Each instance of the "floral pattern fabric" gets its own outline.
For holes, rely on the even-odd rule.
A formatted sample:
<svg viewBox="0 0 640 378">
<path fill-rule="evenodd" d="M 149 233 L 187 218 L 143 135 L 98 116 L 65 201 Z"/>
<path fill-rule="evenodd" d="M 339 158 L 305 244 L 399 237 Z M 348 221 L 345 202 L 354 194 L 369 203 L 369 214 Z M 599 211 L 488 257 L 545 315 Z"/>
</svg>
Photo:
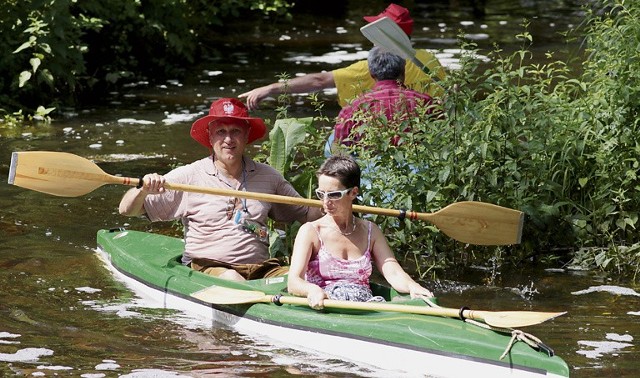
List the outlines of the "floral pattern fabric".
<svg viewBox="0 0 640 378">
<path fill-rule="evenodd" d="M 331 299 L 341 300 L 362 301 L 368 301 L 374 298 L 370 290 L 369 281 L 372 271 L 372 263 L 370 246 L 371 242 L 371 221 L 368 225 L 367 247 L 362 257 L 354 260 L 348 260 L 334 257 L 327 249 L 317 229 L 315 229 L 320 241 L 320 248 L 316 255 L 312 256 L 309 262 L 306 275 L 306 280 L 319 286 L 325 290 Z M 376 301 L 384 300 L 380 296 Z"/>
</svg>

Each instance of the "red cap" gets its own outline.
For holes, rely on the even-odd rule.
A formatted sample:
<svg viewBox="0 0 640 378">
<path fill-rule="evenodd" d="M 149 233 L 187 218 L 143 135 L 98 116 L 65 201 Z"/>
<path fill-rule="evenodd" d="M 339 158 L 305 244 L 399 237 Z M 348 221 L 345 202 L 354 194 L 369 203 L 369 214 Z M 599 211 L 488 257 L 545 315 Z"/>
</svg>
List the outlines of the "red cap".
<svg viewBox="0 0 640 378">
<path fill-rule="evenodd" d="M 379 14 L 375 16 L 364 16 L 364 20 L 370 23 L 375 21 L 381 18 L 386 17 L 394 21 L 409 37 L 412 33 L 413 29 L 413 20 L 410 15 L 408 9 L 393 3 L 392 2 L 385 10 Z"/>
<path fill-rule="evenodd" d="M 250 127 L 248 138 L 248 144 L 263 137 L 266 133 L 266 126 L 264 122 L 261 118 L 249 117 L 247 108 L 242 102 L 234 98 L 222 98 L 213 102 L 210 108 L 209 115 L 203 117 L 195 121 L 191 128 L 191 137 L 207 148 L 212 148 L 207 130 L 209 125 L 212 122 L 220 120 L 230 120 L 239 125 Z"/>
</svg>

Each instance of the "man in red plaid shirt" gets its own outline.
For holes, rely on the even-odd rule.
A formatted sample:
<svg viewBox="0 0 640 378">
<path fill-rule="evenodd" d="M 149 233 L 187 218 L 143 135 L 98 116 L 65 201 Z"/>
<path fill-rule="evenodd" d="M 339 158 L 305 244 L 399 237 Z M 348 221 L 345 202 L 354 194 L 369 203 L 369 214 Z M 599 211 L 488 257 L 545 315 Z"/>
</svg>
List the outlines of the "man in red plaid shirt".
<svg viewBox="0 0 640 378">
<path fill-rule="evenodd" d="M 380 47 L 376 46 L 369 52 L 368 63 L 370 74 L 375 81 L 375 84 L 371 91 L 364 93 L 340 111 L 334 131 L 335 142 L 349 146 L 360 140 L 362 132 L 375 132 L 379 131 L 368 128 L 367 121 L 371 121 L 385 117 L 386 121 L 374 123 L 377 125 L 398 126 L 415 112 L 417 107 L 427 107 L 434 101 L 429 95 L 412 90 L 403 85 L 405 65 L 405 60 L 399 56 L 389 52 Z M 391 142 L 396 146 L 399 142 L 400 136 L 396 135 Z M 431 109 L 427 109 L 427 113 L 431 113 Z"/>
</svg>

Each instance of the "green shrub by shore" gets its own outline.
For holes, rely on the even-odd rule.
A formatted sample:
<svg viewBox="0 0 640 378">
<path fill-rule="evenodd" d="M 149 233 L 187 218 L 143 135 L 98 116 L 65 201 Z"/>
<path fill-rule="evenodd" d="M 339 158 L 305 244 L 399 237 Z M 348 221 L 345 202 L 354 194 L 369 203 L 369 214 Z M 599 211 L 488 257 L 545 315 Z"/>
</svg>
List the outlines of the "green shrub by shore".
<svg viewBox="0 0 640 378">
<path fill-rule="evenodd" d="M 19 121 L 22 115 L 48 115 L 47 109 L 63 106 L 76 106 L 83 101 L 98 101 L 111 87 L 115 88 L 127 81 L 147 77 L 161 78 L 184 71 L 200 52 L 202 38 L 242 15 L 286 15 L 291 5 L 285 0 L 235 0 L 213 1 L 157 0 L 140 1 L 136 0 L 85 0 L 81 1 L 61 0 L 1 0 L 3 10 L 0 14 L 0 47 L 5 51 L 0 60 L 0 114 L 10 119 L 15 112 Z"/>
<path fill-rule="evenodd" d="M 450 89 L 443 106 L 446 117 L 435 118 L 422 115 L 404 122 L 414 131 L 403 135 L 404 145 L 398 149 L 388 144 L 392 131 L 378 120 L 368 119 L 366 138 L 356 152 L 362 161 L 374 161 L 377 168 L 372 170 L 373 188 L 365 193 L 365 200 L 393 208 L 433 212 L 455 201 L 478 200 L 522 210 L 526 215 L 523 243 L 517 246 L 488 248 L 461 245 L 445 238 L 430 227 L 406 221 L 398 228 L 396 220 L 379 218 L 388 231 L 395 249 L 418 261 L 423 273 L 457 264 L 478 264 L 489 266 L 533 260 L 559 263 L 567 267 L 594 268 L 637 275 L 640 264 L 640 235 L 637 231 L 640 206 L 640 127 L 640 5 L 636 2 L 610 0 L 589 14 L 584 26 L 586 58 L 580 72 L 573 72 L 569 65 L 547 54 L 545 63 L 530 64 L 532 36 L 525 31 L 519 37 L 523 43 L 521 50 L 506 56 L 498 49 L 492 53 L 489 68 L 470 58 L 463 61 L 461 69 L 451 73 L 444 86 Z M 474 46 L 465 46 L 472 56 Z"/>
</svg>

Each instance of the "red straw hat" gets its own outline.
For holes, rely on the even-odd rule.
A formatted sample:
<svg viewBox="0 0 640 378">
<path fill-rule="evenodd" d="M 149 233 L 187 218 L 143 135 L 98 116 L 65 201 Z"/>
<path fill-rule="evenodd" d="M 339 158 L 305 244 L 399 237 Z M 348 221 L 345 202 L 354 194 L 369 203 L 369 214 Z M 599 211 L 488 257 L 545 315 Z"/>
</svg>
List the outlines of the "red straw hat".
<svg viewBox="0 0 640 378">
<path fill-rule="evenodd" d="M 248 144 L 263 137 L 266 133 L 266 126 L 264 122 L 261 118 L 249 117 L 247 108 L 242 102 L 234 98 L 222 98 L 212 103 L 209 111 L 209 115 L 203 117 L 195 121 L 191 128 L 191 137 L 207 148 L 212 148 L 207 130 L 209 126 L 212 122 L 222 120 L 231 121 L 236 124 L 250 127 L 248 138 Z"/>
<path fill-rule="evenodd" d="M 375 16 L 364 16 L 364 18 L 368 23 L 373 22 L 383 17 L 387 17 L 399 25 L 402 30 L 409 36 L 412 34 L 413 28 L 413 20 L 410 15 L 408 9 L 393 3 L 392 2 L 385 10 L 379 14 Z"/>
</svg>

